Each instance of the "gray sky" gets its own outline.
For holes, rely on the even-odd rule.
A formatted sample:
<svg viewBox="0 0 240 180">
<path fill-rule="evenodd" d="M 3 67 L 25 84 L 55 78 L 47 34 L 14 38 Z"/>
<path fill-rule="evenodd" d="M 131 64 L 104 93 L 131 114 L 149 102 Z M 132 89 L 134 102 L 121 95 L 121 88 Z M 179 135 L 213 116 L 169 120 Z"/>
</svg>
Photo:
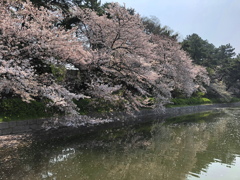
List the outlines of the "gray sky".
<svg viewBox="0 0 240 180">
<path fill-rule="evenodd" d="M 230 43 L 234 47 L 237 54 L 240 53 L 240 0 L 114 0 L 101 0 L 102 4 L 106 2 L 119 2 L 122 6 L 125 2 L 126 7 L 135 9 L 141 16 L 156 16 L 160 21 L 162 26 L 166 25 L 170 27 L 174 32 L 178 32 L 181 38 L 185 38 L 188 35 L 195 33 L 199 35 L 202 39 L 206 40 L 210 43 L 214 44 L 216 47 Z"/>
</svg>

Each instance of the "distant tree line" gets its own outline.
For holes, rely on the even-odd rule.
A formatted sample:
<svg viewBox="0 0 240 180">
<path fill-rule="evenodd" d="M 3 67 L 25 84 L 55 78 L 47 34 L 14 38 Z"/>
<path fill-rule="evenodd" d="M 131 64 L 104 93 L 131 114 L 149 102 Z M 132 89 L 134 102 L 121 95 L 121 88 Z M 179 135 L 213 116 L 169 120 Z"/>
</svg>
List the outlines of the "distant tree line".
<svg viewBox="0 0 240 180">
<path fill-rule="evenodd" d="M 227 92 L 228 91 L 234 95 L 240 98 L 240 90 L 239 92 L 240 86 L 240 54 L 236 55 L 235 50 L 230 44 L 223 45 L 216 47 L 212 44 L 207 41 L 208 40 L 203 40 L 198 34 L 193 34 L 188 36 L 183 40 L 182 45 L 182 49 L 188 52 L 194 63 L 202 66 L 206 67 L 210 76 L 212 83 L 222 83 L 223 87 L 224 85 Z"/>
</svg>

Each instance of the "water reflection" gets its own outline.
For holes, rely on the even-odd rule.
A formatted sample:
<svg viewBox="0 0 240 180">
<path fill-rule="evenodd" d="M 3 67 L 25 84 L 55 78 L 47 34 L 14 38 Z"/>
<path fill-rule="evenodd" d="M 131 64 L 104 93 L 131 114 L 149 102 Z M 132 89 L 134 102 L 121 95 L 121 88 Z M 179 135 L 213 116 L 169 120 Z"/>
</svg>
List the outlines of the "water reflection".
<svg viewBox="0 0 240 180">
<path fill-rule="evenodd" d="M 197 174 L 190 172 L 187 178 L 189 180 L 199 180 L 197 179 L 211 180 L 215 179 L 220 180 L 238 180 L 240 175 L 239 173 L 240 165 L 240 159 L 239 155 L 236 155 L 236 157 L 233 163 L 231 163 L 231 165 L 220 162 L 222 161 L 217 159 L 214 162 L 210 164 L 209 165 L 207 170 L 203 170 L 198 174 Z"/>
<path fill-rule="evenodd" d="M 69 158 L 75 154 L 75 149 L 73 148 L 67 148 L 63 149 L 61 154 L 54 155 L 54 157 L 51 157 L 49 162 L 53 164 L 64 161 L 68 160 Z"/>
<path fill-rule="evenodd" d="M 108 179 L 144 180 L 148 179 L 159 180 L 182 180 L 187 179 L 191 180 L 200 179 L 226 179 L 230 180 L 240 176 L 239 170 L 240 166 L 240 109 L 234 108 L 220 110 L 209 113 L 203 113 L 192 116 L 180 117 L 165 121 L 155 121 L 155 123 L 104 131 L 84 137 L 75 138 L 74 140 L 55 143 L 34 144 L 29 148 L 19 149 L 18 154 L 18 159 L 13 166 L 13 168 L 7 169 L 2 166 L 2 173 L 0 177 L 3 179 L 59 179 L 103 180 Z"/>
</svg>

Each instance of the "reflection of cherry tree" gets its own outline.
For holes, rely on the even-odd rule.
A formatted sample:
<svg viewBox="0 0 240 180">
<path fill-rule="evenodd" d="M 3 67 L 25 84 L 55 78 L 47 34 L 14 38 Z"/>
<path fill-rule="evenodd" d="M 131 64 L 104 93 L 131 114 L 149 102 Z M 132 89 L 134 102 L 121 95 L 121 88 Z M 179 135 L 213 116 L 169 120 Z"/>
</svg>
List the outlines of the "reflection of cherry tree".
<svg viewBox="0 0 240 180">
<path fill-rule="evenodd" d="M 218 149 L 219 145 L 226 140 L 225 138 L 226 133 L 230 133 L 228 128 L 230 123 L 227 122 L 232 117 L 226 117 L 218 121 L 210 123 L 176 124 L 167 126 L 162 123 L 153 125 L 151 132 L 153 137 L 143 137 L 139 131 L 134 132 L 130 131 L 129 136 L 124 137 L 124 141 L 121 142 L 124 147 L 124 152 L 120 155 L 115 155 L 115 151 L 107 154 L 113 154 L 107 156 L 102 166 L 109 170 L 106 178 L 115 177 L 119 179 L 123 178 L 130 179 L 186 179 L 186 175 L 190 172 L 195 172 L 202 168 L 207 168 L 207 166 L 213 162 L 216 157 L 225 161 L 225 159 L 233 160 L 233 158 L 224 156 L 228 156 L 229 146 L 225 145 L 222 151 L 227 153 L 218 156 L 219 152 L 214 153 L 214 150 Z M 202 159 L 197 156 L 203 154 Z M 230 146 L 234 148 L 234 145 Z"/>
<path fill-rule="evenodd" d="M 200 123 L 192 122 L 185 122 L 166 125 L 162 123 L 137 127 L 125 127 L 121 129 L 111 130 L 100 133 L 93 137 L 84 137 L 84 140 L 75 139 L 67 143 L 64 142 L 60 149 L 54 142 L 51 146 L 42 144 L 36 149 L 29 148 L 27 151 L 20 150 L 13 153 L 15 157 L 27 159 L 24 162 L 20 160 L 16 162 L 12 161 L 2 164 L 1 168 L 7 167 L 7 164 L 16 167 L 17 173 L 7 174 L 10 176 L 2 176 L 6 179 L 35 179 L 40 175 L 51 176 L 51 178 L 60 178 L 65 177 L 75 179 L 171 179 L 185 179 L 189 172 L 200 174 L 202 169 L 206 170 L 216 159 L 227 165 L 231 165 L 236 157 L 236 154 L 240 154 L 239 135 L 239 129 L 240 125 L 238 117 L 240 111 L 231 109 L 226 111 L 231 115 L 220 113 L 213 117 L 211 115 Z M 2 157 L 10 155 L 2 153 Z M 25 152 L 25 156 L 18 156 Z M 207 117 L 205 113 L 203 117 Z"/>
</svg>

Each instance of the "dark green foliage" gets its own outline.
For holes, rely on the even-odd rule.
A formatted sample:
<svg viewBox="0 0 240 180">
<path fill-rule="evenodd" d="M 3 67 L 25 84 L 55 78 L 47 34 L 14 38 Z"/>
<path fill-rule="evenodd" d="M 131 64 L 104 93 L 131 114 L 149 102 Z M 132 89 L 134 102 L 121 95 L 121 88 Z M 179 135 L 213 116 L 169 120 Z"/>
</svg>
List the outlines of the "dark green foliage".
<svg viewBox="0 0 240 180">
<path fill-rule="evenodd" d="M 101 6 L 101 1 L 97 0 L 31 0 L 31 2 L 35 5 L 39 7 L 42 6 L 52 10 L 56 9 L 60 9 L 61 10 L 66 14 L 68 14 L 70 7 L 74 6 L 73 5 L 73 4 L 82 8 L 89 8 L 94 10 L 95 11 L 99 13 L 97 14 L 102 14 L 103 12 L 103 10 Z"/>
<path fill-rule="evenodd" d="M 37 74 L 39 74 L 50 73 L 51 71 L 51 67 L 47 64 L 40 60 L 36 58 L 34 59 L 32 59 L 31 64 L 34 68 L 35 69 Z"/>
<path fill-rule="evenodd" d="M 235 48 L 234 48 L 229 44 L 225 44 L 227 45 L 222 45 L 216 49 L 216 57 L 219 61 L 220 60 L 219 64 L 225 62 L 223 61 L 227 61 L 229 59 L 233 58 L 235 55 L 235 51 L 234 53 Z"/>
<path fill-rule="evenodd" d="M 210 77 L 212 83 L 222 84 L 224 86 L 226 85 L 225 91 L 227 91 L 237 97 L 240 97 L 240 90 L 239 92 L 240 86 L 240 56 L 235 57 L 234 48 L 230 44 L 222 45 L 217 48 L 212 44 L 208 43 L 208 41 L 203 39 L 196 34 L 193 34 L 186 37 L 182 43 L 182 47 L 190 56 L 193 60 L 193 62 L 199 65 L 206 67 Z M 206 87 L 208 93 L 206 97 L 213 98 L 221 98 L 221 95 L 210 87 Z"/>
<path fill-rule="evenodd" d="M 90 106 L 89 103 L 90 105 L 91 99 L 79 99 L 81 100 L 76 101 L 78 100 L 74 100 L 75 105 L 76 104 L 79 109 L 80 114 L 85 115 L 89 113 L 91 109 L 89 106 Z"/>
<path fill-rule="evenodd" d="M 233 97 L 231 100 L 232 103 L 236 102 L 240 102 L 240 98 Z"/>
<path fill-rule="evenodd" d="M 183 40 L 182 45 L 183 50 L 185 50 L 190 56 L 193 60 L 193 62 L 199 65 L 204 65 L 202 66 L 209 67 L 216 66 L 216 59 L 214 58 L 215 50 L 216 52 L 214 45 L 209 43 L 208 42 L 207 40 L 203 40 L 201 37 L 196 34 L 193 34 L 188 36 Z"/>
<path fill-rule="evenodd" d="M 224 52 L 221 52 L 219 56 L 223 57 L 222 58 L 222 64 L 221 68 L 218 69 L 217 74 L 218 72 L 218 77 L 219 79 L 224 81 L 225 82 L 227 86 L 227 90 L 231 87 L 239 84 L 240 76 L 240 59 L 239 57 L 235 58 L 232 58 L 233 54 L 234 56 L 232 49 L 230 51 L 227 47 L 225 54 Z"/>
<path fill-rule="evenodd" d="M 40 7 L 42 6 L 49 9 L 53 10 L 57 9 L 61 9 L 63 12 L 67 13 L 69 9 L 70 5 L 69 1 L 67 0 L 30 0 L 35 6 Z"/>
<path fill-rule="evenodd" d="M 131 8 L 129 8 L 127 9 L 130 15 L 135 15 L 136 14 L 135 9 Z"/>
<path fill-rule="evenodd" d="M 91 113 L 102 113 L 116 111 L 120 111 L 124 109 L 120 106 L 122 105 L 121 102 L 113 102 L 107 101 L 103 99 L 96 99 L 93 98 L 89 99 L 81 99 L 77 101 L 75 99 L 74 102 L 77 106 L 79 109 L 79 113 L 83 115 L 91 115 Z"/>
<path fill-rule="evenodd" d="M 197 105 L 205 104 L 220 103 L 229 103 L 229 102 L 225 102 L 227 101 L 223 98 L 217 97 L 219 98 L 213 98 L 209 99 L 204 97 L 193 97 L 189 98 L 177 98 L 171 99 L 172 104 L 168 104 L 166 107 L 186 106 Z M 230 104 L 231 103 L 236 102 L 240 102 L 240 98 L 235 98 L 235 97 L 230 100 Z"/>
<path fill-rule="evenodd" d="M 221 97 L 216 97 L 218 98 L 211 98 L 212 103 L 229 103 L 229 101 L 227 102 L 225 101 L 227 100 Z"/>
<path fill-rule="evenodd" d="M 234 48 L 229 44 L 223 45 L 217 48 L 206 40 L 203 40 L 200 36 L 196 34 L 191 34 L 193 35 L 189 35 L 183 40 L 182 45 L 183 50 L 185 50 L 190 56 L 193 60 L 194 63 L 210 68 L 216 69 L 217 66 L 221 66 L 225 64 L 235 56 Z"/>
<path fill-rule="evenodd" d="M 7 99 L 2 99 L 0 102 L 0 110 L 1 108 L 0 115 L 0 121 L 22 120 L 29 119 L 35 119 L 45 117 L 49 117 L 53 115 L 53 112 L 57 109 L 55 108 L 46 108 L 46 102 L 44 103 L 45 102 L 32 101 L 29 103 L 23 101 L 19 98 L 11 98 Z"/>
<path fill-rule="evenodd" d="M 167 26 L 163 26 L 163 27 L 161 26 L 160 21 L 157 17 L 151 16 L 150 18 L 146 17 L 143 17 L 142 20 L 145 27 L 145 32 L 148 34 L 161 35 L 173 38 L 173 39 L 177 39 L 178 38 L 178 34 L 176 33 Z"/>
</svg>

